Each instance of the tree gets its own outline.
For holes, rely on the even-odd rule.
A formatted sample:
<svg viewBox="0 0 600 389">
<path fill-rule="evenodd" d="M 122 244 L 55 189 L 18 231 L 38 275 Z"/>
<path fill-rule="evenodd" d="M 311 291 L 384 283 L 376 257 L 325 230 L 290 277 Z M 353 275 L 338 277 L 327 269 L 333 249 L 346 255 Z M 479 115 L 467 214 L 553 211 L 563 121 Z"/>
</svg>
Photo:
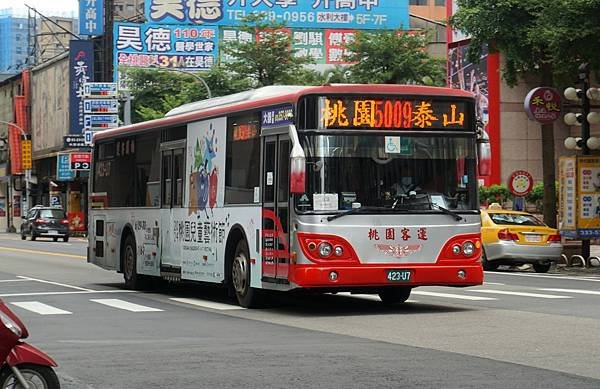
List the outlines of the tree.
<svg viewBox="0 0 600 389">
<path fill-rule="evenodd" d="M 428 42 L 427 34 L 410 34 L 403 31 L 395 30 L 393 31 L 367 32 L 358 32 L 354 41 L 346 46 L 349 52 L 346 56 L 347 61 L 356 63 L 348 68 L 350 74 L 349 79 L 357 83 L 417 84 L 444 85 L 446 75 L 444 61 L 430 57 L 425 49 Z"/>
<path fill-rule="evenodd" d="M 258 34 L 257 38 L 249 42 L 241 42 L 237 41 L 227 42 L 222 45 L 222 52 L 234 58 L 230 61 L 221 65 L 228 71 L 250 79 L 254 87 L 259 87 L 278 84 L 289 84 L 297 81 L 314 79 L 314 73 L 302 67 L 313 62 L 309 57 L 297 57 L 292 47 L 292 37 L 284 24 L 274 21 L 266 21 L 264 15 L 252 14 L 245 18 L 238 30 L 254 35 Z"/>
<path fill-rule="evenodd" d="M 502 70 L 503 77 L 510 86 L 514 86 L 521 75 L 538 75 L 543 86 L 560 86 L 575 79 L 577 66 L 583 62 L 590 62 L 593 68 L 599 69 L 600 61 L 600 44 L 597 38 L 600 34 L 600 26 L 597 22 L 597 16 L 600 11 L 600 3 L 596 0 L 498 0 L 491 2 L 487 0 L 458 0 L 458 11 L 451 19 L 452 26 L 470 36 L 469 61 L 477 62 L 483 45 L 489 45 L 489 52 L 501 52 L 504 62 Z M 554 158 L 554 143 L 553 124 L 542 125 L 543 176 L 544 188 L 544 220 L 551 226 L 556 227 L 555 163 Z"/>
<path fill-rule="evenodd" d="M 162 69 L 129 69 L 124 71 L 131 94 L 134 98 L 132 102 L 132 122 L 134 123 L 163 117 L 170 110 L 181 105 L 207 98 L 207 90 L 194 76 Z M 247 80 L 228 73 L 222 68 L 216 66 L 211 69 L 200 74 L 210 88 L 213 97 L 225 95 L 249 89 L 250 85 Z"/>
</svg>

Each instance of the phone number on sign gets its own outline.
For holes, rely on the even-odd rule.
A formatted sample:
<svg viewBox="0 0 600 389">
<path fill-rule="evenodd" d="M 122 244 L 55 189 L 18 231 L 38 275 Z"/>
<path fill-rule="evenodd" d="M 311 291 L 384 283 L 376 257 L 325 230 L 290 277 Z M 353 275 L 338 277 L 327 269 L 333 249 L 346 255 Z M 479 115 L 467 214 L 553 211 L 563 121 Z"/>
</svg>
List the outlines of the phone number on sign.
<svg viewBox="0 0 600 389">
<path fill-rule="evenodd" d="M 148 54 L 139 54 L 119 53 L 117 64 L 118 66 L 147 67 L 176 68 L 191 69 L 210 69 L 214 64 L 214 56 L 210 55 L 170 55 Z"/>
</svg>

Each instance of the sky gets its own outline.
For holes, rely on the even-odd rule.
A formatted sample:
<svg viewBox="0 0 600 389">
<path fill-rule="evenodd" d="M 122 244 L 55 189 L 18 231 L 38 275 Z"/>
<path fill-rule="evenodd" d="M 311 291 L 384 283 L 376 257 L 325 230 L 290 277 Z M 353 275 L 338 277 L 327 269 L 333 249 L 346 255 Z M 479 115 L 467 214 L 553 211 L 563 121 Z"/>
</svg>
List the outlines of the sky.
<svg viewBox="0 0 600 389">
<path fill-rule="evenodd" d="M 34 8 L 46 16 L 75 16 L 78 12 L 78 0 L 0 0 L 0 10 L 11 8 L 17 12 L 22 13 L 22 16 L 27 16 L 27 9 L 26 4 Z"/>
</svg>

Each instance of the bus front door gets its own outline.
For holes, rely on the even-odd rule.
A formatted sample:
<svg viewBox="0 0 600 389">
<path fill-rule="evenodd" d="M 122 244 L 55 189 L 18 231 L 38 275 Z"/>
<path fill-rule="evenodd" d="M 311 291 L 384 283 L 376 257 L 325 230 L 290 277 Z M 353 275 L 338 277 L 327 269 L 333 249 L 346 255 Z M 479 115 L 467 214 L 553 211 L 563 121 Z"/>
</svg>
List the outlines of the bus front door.
<svg viewBox="0 0 600 389">
<path fill-rule="evenodd" d="M 290 141 L 287 134 L 281 134 L 263 137 L 263 166 L 262 189 L 263 198 L 262 223 L 262 274 L 264 282 L 287 283 L 289 270 L 289 195 Z"/>
<path fill-rule="evenodd" d="M 160 232 L 161 273 L 176 273 L 180 271 L 181 261 L 180 245 L 176 243 L 177 237 L 176 231 L 173 230 L 177 220 L 183 217 L 182 213 L 184 184 L 185 158 L 185 140 L 183 141 L 170 142 L 161 144 L 161 187 Z"/>
</svg>

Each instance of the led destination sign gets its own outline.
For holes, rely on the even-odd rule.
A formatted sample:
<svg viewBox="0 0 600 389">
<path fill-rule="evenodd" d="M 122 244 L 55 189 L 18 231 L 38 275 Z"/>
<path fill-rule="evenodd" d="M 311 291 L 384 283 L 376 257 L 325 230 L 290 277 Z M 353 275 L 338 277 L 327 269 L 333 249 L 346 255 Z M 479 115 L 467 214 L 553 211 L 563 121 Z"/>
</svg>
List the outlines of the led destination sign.
<svg viewBox="0 0 600 389">
<path fill-rule="evenodd" d="M 410 129 L 436 129 L 440 130 L 447 129 L 452 130 L 469 129 L 469 124 L 467 108 L 467 102 L 463 101 L 441 100 L 433 100 L 429 98 L 375 97 L 365 98 L 361 97 L 345 96 L 341 97 L 328 97 L 321 100 L 319 111 L 319 127 L 323 129 Z"/>
</svg>

